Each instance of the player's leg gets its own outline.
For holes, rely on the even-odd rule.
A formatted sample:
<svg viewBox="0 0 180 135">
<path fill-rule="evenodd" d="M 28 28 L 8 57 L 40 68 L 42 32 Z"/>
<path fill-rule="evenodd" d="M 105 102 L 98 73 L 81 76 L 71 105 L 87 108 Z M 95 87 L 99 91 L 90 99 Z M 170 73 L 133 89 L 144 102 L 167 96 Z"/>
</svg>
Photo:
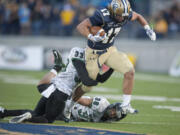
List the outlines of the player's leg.
<svg viewBox="0 0 180 135">
<path fill-rule="evenodd" d="M 34 110 L 33 111 L 33 116 L 40 116 L 45 114 L 46 104 L 48 99 L 47 98 L 42 96 L 38 102 Z"/>
<path fill-rule="evenodd" d="M 93 53 L 93 49 L 89 48 L 86 48 L 85 53 L 86 68 L 88 72 L 90 78 L 93 78 L 91 79 L 96 80 L 97 75 L 99 72 L 100 71 L 98 65 L 98 55 Z"/>
<path fill-rule="evenodd" d="M 45 111 L 47 99 L 48 98 L 42 97 L 41 98 L 37 104 L 34 110 L 35 111 L 27 111 L 17 115 L 11 119 L 10 120 L 9 122 L 12 123 L 20 123 L 24 121 L 26 121 L 31 122 L 31 118 L 37 117 L 39 117 L 35 119 L 40 123 L 47 123 L 47 120 L 43 118 L 40 117 L 44 114 L 45 114 Z"/>
<path fill-rule="evenodd" d="M 62 114 L 65 107 L 65 103 L 69 96 L 66 94 L 56 89 L 51 95 L 48 99 L 46 106 L 46 111 L 44 117 L 48 120 L 48 124 L 49 123 L 55 122 L 54 121 L 59 114 Z"/>
<path fill-rule="evenodd" d="M 33 115 L 33 113 L 28 112 L 16 117 L 12 118 L 10 121 L 10 123 L 20 123 L 26 121 L 34 123 L 50 123 L 54 122 L 54 121 L 58 115 L 62 113 L 64 109 L 65 105 L 65 101 L 66 101 L 68 97 L 69 96 L 64 93 L 58 90 L 55 90 L 50 96 L 47 100 L 46 104 L 45 113 L 44 115 L 38 116 Z"/>
<path fill-rule="evenodd" d="M 25 113 L 26 112 L 32 112 L 32 110 L 24 109 L 10 110 L 4 108 L 0 106 L 0 119 L 5 118 L 3 117 L 17 116 Z"/>
<path fill-rule="evenodd" d="M 111 53 L 111 54 L 107 60 L 105 64 L 106 64 L 110 67 L 119 72 L 124 74 L 123 85 L 123 101 L 122 106 L 129 106 L 129 109 L 131 109 L 130 108 L 129 104 L 130 106 L 131 95 L 133 90 L 134 80 L 134 68 L 132 64 L 125 53 L 119 52 L 117 51 L 115 47 L 113 48 L 112 49 L 113 53 Z M 130 113 L 136 110 L 129 110 L 130 111 L 131 111 Z"/>
</svg>

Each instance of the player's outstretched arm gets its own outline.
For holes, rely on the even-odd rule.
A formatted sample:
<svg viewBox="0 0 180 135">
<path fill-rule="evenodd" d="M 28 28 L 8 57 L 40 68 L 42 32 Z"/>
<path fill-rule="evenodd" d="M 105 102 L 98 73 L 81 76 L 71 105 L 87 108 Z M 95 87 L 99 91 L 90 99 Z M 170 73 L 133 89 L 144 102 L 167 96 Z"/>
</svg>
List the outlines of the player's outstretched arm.
<svg viewBox="0 0 180 135">
<path fill-rule="evenodd" d="M 144 28 L 146 31 L 146 33 L 152 41 L 155 41 L 156 39 L 156 34 L 150 27 L 148 23 L 145 18 L 141 15 L 133 11 L 131 21 L 137 20 Z"/>
<path fill-rule="evenodd" d="M 103 83 L 107 80 L 108 80 L 110 76 L 111 76 L 114 71 L 111 67 L 108 71 L 101 75 L 99 73 L 96 79 L 96 81 Z"/>
</svg>

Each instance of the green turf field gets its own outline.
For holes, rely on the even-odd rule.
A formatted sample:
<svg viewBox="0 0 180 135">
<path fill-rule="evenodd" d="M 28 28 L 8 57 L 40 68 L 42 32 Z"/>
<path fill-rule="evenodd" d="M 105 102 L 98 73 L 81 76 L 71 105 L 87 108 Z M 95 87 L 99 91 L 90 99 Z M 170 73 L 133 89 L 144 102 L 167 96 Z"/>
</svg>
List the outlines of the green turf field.
<svg viewBox="0 0 180 135">
<path fill-rule="evenodd" d="M 121 121 L 114 123 L 95 123 L 79 122 L 65 123 L 61 121 L 56 121 L 55 124 L 60 125 L 64 125 L 95 128 L 104 129 L 116 130 L 137 133 L 144 133 L 154 135 L 180 135 L 180 78 L 174 78 L 167 75 L 144 73 L 136 73 L 135 78 L 135 88 L 134 86 L 132 105 L 135 108 L 139 109 L 139 114 L 135 115 L 130 115 Z M 23 109 L 28 108 L 33 109 L 40 96 L 36 89 L 36 85 L 41 78 L 47 71 L 40 72 L 20 71 L 8 71 L 0 70 L 0 105 L 8 109 Z M 115 74 L 104 84 L 99 85 L 93 89 L 93 91 L 86 95 L 92 96 L 97 95 L 108 97 L 109 101 L 112 102 L 121 101 L 121 95 L 122 93 L 121 88 L 122 78 L 119 74 Z M 5 118 L 7 119 L 1 120 L 7 122 L 9 118 Z"/>
</svg>

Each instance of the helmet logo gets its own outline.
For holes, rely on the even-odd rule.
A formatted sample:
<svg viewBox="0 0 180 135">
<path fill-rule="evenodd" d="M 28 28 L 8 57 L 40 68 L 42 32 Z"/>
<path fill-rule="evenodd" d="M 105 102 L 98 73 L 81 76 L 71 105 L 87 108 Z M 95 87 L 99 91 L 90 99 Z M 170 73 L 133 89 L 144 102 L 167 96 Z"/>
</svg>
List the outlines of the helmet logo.
<svg viewBox="0 0 180 135">
<path fill-rule="evenodd" d="M 118 9 L 118 4 L 116 3 L 114 4 L 113 5 L 113 11 L 117 11 L 115 10 Z"/>
</svg>

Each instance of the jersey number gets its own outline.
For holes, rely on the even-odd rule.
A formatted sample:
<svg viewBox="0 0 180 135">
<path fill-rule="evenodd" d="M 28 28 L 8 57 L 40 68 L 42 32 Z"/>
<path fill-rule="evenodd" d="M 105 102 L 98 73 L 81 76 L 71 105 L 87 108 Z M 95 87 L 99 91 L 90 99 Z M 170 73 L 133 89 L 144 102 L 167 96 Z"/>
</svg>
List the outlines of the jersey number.
<svg viewBox="0 0 180 135">
<path fill-rule="evenodd" d="M 76 51 L 75 52 L 74 57 L 78 58 L 83 59 L 84 55 L 84 53 Z"/>
<path fill-rule="evenodd" d="M 93 103 L 93 105 L 97 105 L 98 106 L 101 99 L 96 97 Z"/>
<path fill-rule="evenodd" d="M 83 112 L 82 113 L 82 109 L 79 109 L 78 111 L 78 115 L 83 118 L 88 118 L 88 114 L 87 111 Z"/>
<path fill-rule="evenodd" d="M 112 43 L 114 38 L 119 32 L 121 29 L 120 27 L 116 28 L 112 28 L 108 31 L 106 36 L 108 37 L 104 40 L 103 41 L 102 43 L 107 44 L 108 43 Z M 106 9 L 102 9 L 101 11 L 104 17 L 105 16 L 110 15 L 109 11 Z"/>
<path fill-rule="evenodd" d="M 114 37 L 118 34 L 121 29 L 121 27 L 116 27 L 118 28 L 112 28 L 108 31 L 106 36 L 107 36 L 105 40 L 104 39 L 102 43 L 106 43 L 104 44 L 108 43 L 112 43 L 114 39 Z"/>
</svg>

